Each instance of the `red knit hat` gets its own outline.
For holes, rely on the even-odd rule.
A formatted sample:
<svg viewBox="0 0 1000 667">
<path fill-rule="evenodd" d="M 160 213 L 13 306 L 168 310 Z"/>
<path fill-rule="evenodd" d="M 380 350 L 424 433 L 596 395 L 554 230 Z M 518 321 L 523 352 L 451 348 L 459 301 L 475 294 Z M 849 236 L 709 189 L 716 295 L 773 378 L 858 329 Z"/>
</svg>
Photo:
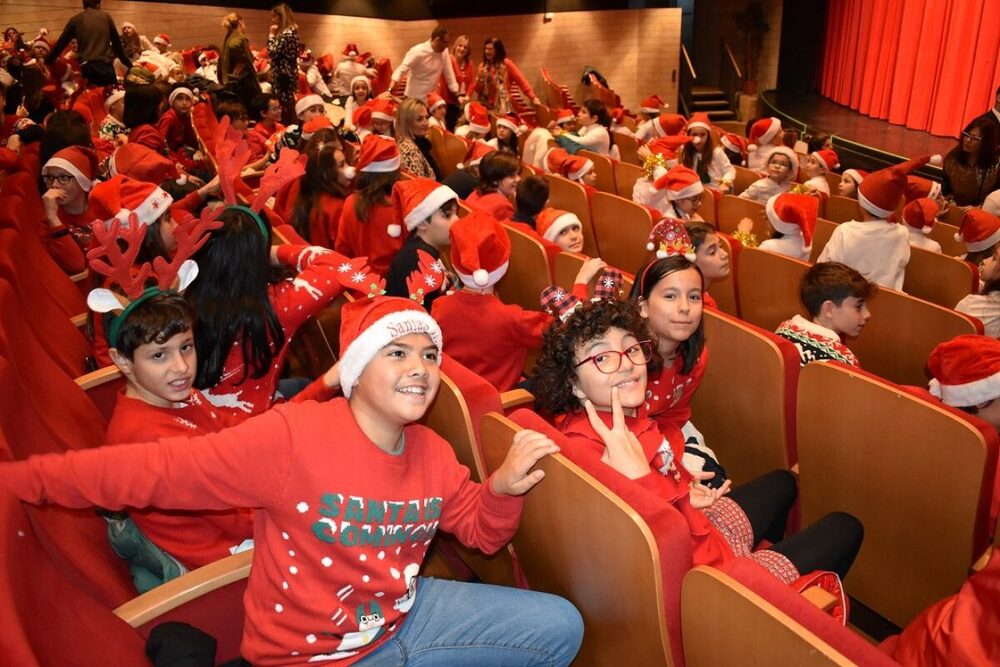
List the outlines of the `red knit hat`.
<svg viewBox="0 0 1000 667">
<path fill-rule="evenodd" d="M 667 189 L 667 196 L 669 200 L 674 201 L 689 198 L 704 192 L 704 187 L 698 174 L 690 168 L 681 165 L 677 165 L 666 171 L 668 172 L 654 182 L 654 187 L 659 190 Z"/>
<path fill-rule="evenodd" d="M 106 86 L 103 91 L 103 104 L 105 112 L 108 112 L 111 106 L 119 100 L 123 99 L 125 95 L 124 87 L 117 85 Z"/>
<path fill-rule="evenodd" d="M 680 134 L 684 132 L 688 121 L 682 115 L 662 113 L 658 118 L 653 121 L 653 129 L 656 135 L 661 137 Z"/>
<path fill-rule="evenodd" d="M 907 182 L 904 193 L 904 199 L 908 203 L 921 198 L 937 199 L 941 193 L 941 183 L 933 180 L 910 174 L 907 177 Z"/>
<path fill-rule="evenodd" d="M 693 263 L 696 259 L 696 251 L 685 228 L 681 222 L 674 218 L 667 217 L 659 221 L 651 230 L 646 248 L 651 251 L 655 250 L 657 258 L 661 259 L 673 256 L 683 256 Z"/>
<path fill-rule="evenodd" d="M 577 116 L 569 109 L 561 109 L 557 112 L 556 121 L 556 125 L 561 125 L 574 120 Z"/>
<path fill-rule="evenodd" d="M 907 183 L 907 175 L 912 171 L 928 163 L 940 165 L 941 159 L 939 155 L 910 159 L 912 160 L 877 171 L 868 175 L 858 187 L 858 200 L 861 207 L 871 214 L 884 219 L 888 218 L 899 204 L 904 194 Z"/>
<path fill-rule="evenodd" d="M 94 186 L 94 180 L 99 167 L 99 161 L 95 152 L 91 149 L 79 146 L 70 146 L 55 153 L 46 163 L 43 168 L 42 172 L 51 167 L 55 167 L 63 169 L 71 174 L 82 189 L 89 192 Z"/>
<path fill-rule="evenodd" d="M 742 157 L 741 166 L 746 166 L 747 146 L 747 140 L 742 136 L 732 133 L 725 133 L 720 138 L 720 142 L 726 150 L 739 154 Z"/>
<path fill-rule="evenodd" d="M 965 243 L 968 252 L 976 252 L 987 249 L 1000 241 L 1000 218 L 977 208 L 971 208 L 962 219 L 959 230 L 955 235 L 956 240 Z"/>
<path fill-rule="evenodd" d="M 329 117 L 324 115 L 309 120 L 302 126 L 301 139 L 310 140 L 315 132 L 324 129 L 331 129 L 335 127 Z"/>
<path fill-rule="evenodd" d="M 833 150 L 827 149 L 820 149 L 822 150 L 815 151 L 811 154 L 819 163 L 823 168 L 825 173 L 839 168 L 839 157 Z"/>
<path fill-rule="evenodd" d="M 785 235 L 798 234 L 802 236 L 806 252 L 811 249 L 815 226 L 818 215 L 819 201 L 815 196 L 787 193 L 783 193 L 769 197 L 765 207 L 768 219 L 775 230 Z"/>
<path fill-rule="evenodd" d="M 437 93 L 432 91 L 428 95 L 427 101 L 428 111 L 433 112 L 437 107 L 446 105 L 446 102 L 442 96 Z"/>
<path fill-rule="evenodd" d="M 481 134 L 485 134 L 489 132 L 491 128 L 487 109 L 483 105 L 476 102 L 468 102 L 465 107 L 464 112 L 471 130 Z"/>
<path fill-rule="evenodd" d="M 650 114 L 658 114 L 664 105 L 663 100 L 654 94 L 643 99 L 640 104 L 640 110 L 645 113 Z"/>
<path fill-rule="evenodd" d="M 508 270 L 511 249 L 510 239 L 503 225 L 490 216 L 477 211 L 473 212 L 455 222 L 450 229 L 452 266 L 461 281 L 467 286 L 473 289 L 483 289 L 498 283 Z"/>
<path fill-rule="evenodd" d="M 322 106 L 324 103 L 323 98 L 316 94 L 311 93 L 309 94 L 301 95 L 296 98 L 295 108 L 295 112 L 298 117 L 301 118 L 305 111 L 311 107 L 318 105 Z"/>
<path fill-rule="evenodd" d="M 376 135 L 368 135 L 363 141 L 356 166 L 359 172 L 384 173 L 398 170 L 400 166 L 400 157 L 397 144 L 393 139 Z"/>
<path fill-rule="evenodd" d="M 687 123 L 686 128 L 688 130 L 699 128 L 707 131 L 711 131 L 712 127 L 710 119 L 707 113 L 701 112 L 693 114 Z"/>
<path fill-rule="evenodd" d="M 124 230 L 129 223 L 130 213 L 134 213 L 139 223 L 148 226 L 157 221 L 172 206 L 173 201 L 169 194 L 153 184 L 134 180 L 120 174 L 105 182 L 97 184 L 90 194 L 89 203 L 96 217 L 109 227 L 114 220 L 119 220 Z"/>
<path fill-rule="evenodd" d="M 149 148 L 136 143 L 127 143 L 115 151 L 109 161 L 109 171 L 112 176 L 122 175 L 135 180 L 149 183 L 158 184 L 165 180 L 177 178 L 178 174 L 175 163 Z"/>
<path fill-rule="evenodd" d="M 426 333 L 441 352 L 444 345 L 440 327 L 420 304 L 413 300 L 400 297 L 378 296 L 374 298 L 361 298 L 344 305 L 341 312 L 340 347 L 340 376 L 342 392 L 349 399 L 365 368 L 379 351 L 394 340 L 415 333 Z"/>
<path fill-rule="evenodd" d="M 905 224 L 926 234 L 931 232 L 937 215 L 939 211 L 939 207 L 935 200 L 928 198 L 919 198 L 913 200 L 905 206 L 902 213 L 902 217 Z"/>
<path fill-rule="evenodd" d="M 407 229 L 411 231 L 421 223 L 429 218 L 446 203 L 452 200 L 458 200 L 458 195 L 448 186 L 442 185 L 431 179 L 423 178 L 415 178 L 396 182 L 393 187 L 392 198 L 394 204 Z"/>
<path fill-rule="evenodd" d="M 373 119 L 382 120 L 392 122 L 396 118 L 397 105 L 393 100 L 384 98 L 376 98 L 370 101 L 372 111 L 371 115 Z"/>
<path fill-rule="evenodd" d="M 1000 341 L 988 336 L 968 334 L 958 336 L 935 347 L 931 353 L 927 365 L 932 377 L 929 383 L 930 393 L 952 407 L 965 407 L 976 406 L 1000 397 Z"/>
<path fill-rule="evenodd" d="M 561 233 L 566 229 L 574 224 L 582 227 L 581 221 L 575 214 L 567 211 L 553 208 L 545 208 L 538 216 L 536 220 L 536 229 L 537 233 L 547 240 L 554 243 Z"/>
<path fill-rule="evenodd" d="M 777 118 L 772 117 L 768 118 L 763 118 L 755 122 L 751 127 L 748 146 L 748 152 L 755 152 L 760 146 L 769 144 L 782 129 L 781 121 Z"/>
</svg>

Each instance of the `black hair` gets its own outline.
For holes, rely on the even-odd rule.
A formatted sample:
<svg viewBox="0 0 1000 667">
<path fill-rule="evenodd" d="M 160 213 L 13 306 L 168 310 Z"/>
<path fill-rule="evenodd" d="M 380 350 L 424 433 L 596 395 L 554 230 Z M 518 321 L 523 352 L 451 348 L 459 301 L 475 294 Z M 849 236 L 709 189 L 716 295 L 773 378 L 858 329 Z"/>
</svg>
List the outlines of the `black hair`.
<svg viewBox="0 0 1000 667">
<path fill-rule="evenodd" d="M 509 139 L 507 141 L 500 139 L 498 132 L 496 138 L 499 151 L 511 154 L 515 156 L 519 156 L 520 148 L 519 140 L 516 131 L 512 131 Z"/>
<path fill-rule="evenodd" d="M 555 321 L 543 334 L 541 349 L 531 376 L 535 397 L 536 406 L 540 411 L 554 415 L 567 413 L 580 408 L 580 400 L 573 391 L 577 378 L 576 351 L 579 346 L 600 337 L 612 328 L 619 328 L 632 334 L 640 341 L 650 339 L 647 321 L 641 317 L 637 306 L 633 303 L 611 299 L 601 299 L 586 304 L 572 313 L 564 322 Z"/>
<path fill-rule="evenodd" d="M 163 292 L 152 297 L 136 306 L 121 324 L 118 334 L 118 340 L 114 347 L 121 354 L 132 361 L 136 348 L 149 343 L 163 344 L 176 335 L 192 328 L 194 318 L 191 308 L 184 297 L 174 292 Z M 104 314 L 104 331 L 109 331 L 111 321 L 114 316 L 110 314 Z"/>
<path fill-rule="evenodd" d="M 163 98 L 163 94 L 160 88 L 153 84 L 145 84 L 126 88 L 122 123 L 131 130 L 146 124 L 155 125 L 159 119 L 161 106 Z"/>
<path fill-rule="evenodd" d="M 249 116 L 245 106 L 239 100 L 220 99 L 213 109 L 218 120 L 226 116 L 230 117 L 231 123 L 242 119 L 247 120 Z"/>
<path fill-rule="evenodd" d="M 447 36 L 449 32 L 448 29 L 441 25 L 437 25 L 432 31 L 431 36 L 431 40 L 442 38 L 442 39 Z"/>
<path fill-rule="evenodd" d="M 811 154 L 824 148 L 824 147 L 831 139 L 831 135 L 823 132 L 818 132 L 810 137 L 808 141 L 808 153 Z"/>
<path fill-rule="evenodd" d="M 484 49 L 482 62 L 486 64 L 487 60 L 485 53 L 485 49 L 486 45 L 492 44 L 494 51 L 494 57 L 492 62 L 495 64 L 502 64 L 506 58 L 506 51 L 503 41 L 496 37 L 488 37 L 484 42 Z"/>
<path fill-rule="evenodd" d="M 638 305 L 642 301 L 648 301 L 656 285 L 667 276 L 673 273 L 694 268 L 702 280 L 702 285 L 704 290 L 704 278 L 697 264 L 680 255 L 676 255 L 665 258 L 655 260 L 642 267 L 637 273 L 629 298 Z M 695 331 L 689 338 L 679 344 L 677 350 L 683 360 L 681 374 L 686 375 L 690 373 L 703 353 L 705 345 L 704 322 L 703 317 Z"/>
<path fill-rule="evenodd" d="M 969 157 L 963 150 L 961 137 L 958 143 L 945 157 L 946 165 L 957 161 L 961 164 L 986 169 L 992 168 L 998 160 L 998 145 L 1000 145 L 1000 138 L 995 124 L 982 118 L 975 118 L 962 131 L 962 135 L 979 128 L 981 135 L 980 151 L 975 165 L 969 164 Z"/>
<path fill-rule="evenodd" d="M 521 215 L 535 218 L 543 209 L 550 198 L 550 186 L 546 179 L 536 174 L 531 174 L 520 180 L 518 185 L 515 198 L 516 212 Z"/>
<path fill-rule="evenodd" d="M 696 221 L 685 224 L 685 229 L 689 236 L 696 253 L 709 235 L 718 235 L 718 230 L 710 224 L 704 222 Z"/>
<path fill-rule="evenodd" d="M 84 9 L 99 9 L 101 4 L 101 0 L 83 0 L 82 5 Z"/>
<path fill-rule="evenodd" d="M 582 105 L 587 109 L 588 113 L 596 118 L 599 124 L 610 129 L 612 120 L 610 115 L 604 103 L 596 99 L 588 99 Z"/>
<path fill-rule="evenodd" d="M 258 121 L 262 120 L 264 115 L 267 111 L 271 101 L 278 101 L 280 104 L 280 100 L 276 94 L 272 93 L 262 93 L 256 96 L 255 96 L 251 104 L 251 109 L 255 120 Z"/>
<path fill-rule="evenodd" d="M 372 209 L 377 204 L 386 204 L 394 185 L 399 179 L 399 169 L 388 172 L 367 172 L 359 170 L 355 182 L 354 212 L 360 221 L 367 222 Z"/>
<path fill-rule="evenodd" d="M 521 163 L 517 156 L 506 152 L 492 151 L 482 158 L 479 168 L 479 182 L 476 190 L 483 195 L 498 190 L 500 181 L 519 173 L 521 168 Z"/>
<path fill-rule="evenodd" d="M 230 207 L 219 216 L 224 226 L 213 231 L 208 242 L 193 256 L 199 267 L 199 279 L 187 290 L 186 297 L 198 316 L 195 327 L 198 368 L 195 385 L 199 389 L 211 388 L 220 382 L 224 365 L 235 341 L 241 344 L 244 367 L 242 382 L 248 377 L 259 378 L 266 375 L 277 353 L 284 345 L 285 335 L 269 298 L 269 285 L 280 278 L 270 265 L 270 235 L 262 236 L 260 227 L 249 213 Z"/>
<path fill-rule="evenodd" d="M 867 300 L 875 290 L 875 286 L 854 269 L 838 262 L 822 262 L 814 265 L 804 274 L 800 287 L 800 297 L 811 317 L 819 316 L 823 303 L 830 300 L 835 306 L 840 306 L 846 298 L 853 297 Z"/>
<path fill-rule="evenodd" d="M 704 183 L 708 177 L 708 170 L 713 158 L 714 144 L 712 132 L 708 130 L 707 135 L 700 149 L 695 147 L 691 142 L 684 144 L 681 149 L 681 165 L 694 169 Z M 693 165 L 697 154 L 700 158 L 696 167 Z"/>
<path fill-rule="evenodd" d="M 46 126 L 39 148 L 39 163 L 45 165 L 51 157 L 61 150 L 71 146 L 80 146 L 93 148 L 91 131 L 84 118 L 79 112 L 71 110 L 60 110 L 52 113 Z"/>
</svg>

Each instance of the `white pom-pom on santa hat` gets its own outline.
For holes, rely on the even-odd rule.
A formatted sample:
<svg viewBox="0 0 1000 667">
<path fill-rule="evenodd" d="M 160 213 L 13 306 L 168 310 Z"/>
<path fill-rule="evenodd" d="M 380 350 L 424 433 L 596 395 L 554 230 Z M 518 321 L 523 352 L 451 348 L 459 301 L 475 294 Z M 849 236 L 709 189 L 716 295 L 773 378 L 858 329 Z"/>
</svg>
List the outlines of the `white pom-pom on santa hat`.
<svg viewBox="0 0 1000 667">
<path fill-rule="evenodd" d="M 933 166 L 938 166 L 938 167 L 942 166 L 943 162 L 943 157 L 939 154 L 934 154 L 929 158 L 928 163 Z"/>
<path fill-rule="evenodd" d="M 387 231 L 390 237 L 397 238 L 401 236 L 402 229 L 401 225 L 397 224 L 388 224 L 387 227 Z"/>
<path fill-rule="evenodd" d="M 508 234 L 502 225 L 492 217 L 478 211 L 474 210 L 454 223 L 450 229 L 452 266 L 462 283 L 473 289 L 484 289 L 495 284 L 505 275 L 509 265 L 511 244 Z"/>
<path fill-rule="evenodd" d="M 489 272 L 481 268 L 474 271 L 472 276 L 474 282 L 477 286 L 484 287 L 489 284 Z"/>
</svg>

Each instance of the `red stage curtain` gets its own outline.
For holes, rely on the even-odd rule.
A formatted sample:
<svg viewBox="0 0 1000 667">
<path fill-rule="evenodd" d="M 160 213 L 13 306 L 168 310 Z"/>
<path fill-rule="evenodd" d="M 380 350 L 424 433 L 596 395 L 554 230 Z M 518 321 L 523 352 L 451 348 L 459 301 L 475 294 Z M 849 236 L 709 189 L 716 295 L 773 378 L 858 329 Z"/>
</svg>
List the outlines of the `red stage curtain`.
<svg viewBox="0 0 1000 667">
<path fill-rule="evenodd" d="M 1000 81 L 1000 0 L 829 0 L 820 88 L 822 95 L 871 117 L 941 136 L 956 136 L 968 122 L 993 106 L 995 91 Z"/>
</svg>

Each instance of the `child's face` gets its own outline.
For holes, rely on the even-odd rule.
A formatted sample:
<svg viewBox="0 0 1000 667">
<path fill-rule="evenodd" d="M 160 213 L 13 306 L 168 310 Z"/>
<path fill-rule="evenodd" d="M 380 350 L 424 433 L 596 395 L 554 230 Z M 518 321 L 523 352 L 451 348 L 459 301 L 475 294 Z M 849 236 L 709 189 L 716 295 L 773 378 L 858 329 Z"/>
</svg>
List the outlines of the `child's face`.
<svg viewBox="0 0 1000 667">
<path fill-rule="evenodd" d="M 597 122 L 597 118 L 591 114 L 586 107 L 581 107 L 577 115 L 577 119 L 580 126 L 587 127 Z"/>
<path fill-rule="evenodd" d="M 621 363 L 617 370 L 610 373 L 604 373 L 598 367 L 597 363 L 608 363 L 612 369 L 619 355 L 614 353 L 629 351 L 640 342 L 632 333 L 614 326 L 599 337 L 578 345 L 574 352 L 574 364 L 583 363 L 576 368 L 576 385 L 574 392 L 581 399 L 589 399 L 597 409 L 611 410 L 611 388 L 617 386 L 622 407 L 626 410 L 634 410 L 644 403 L 647 381 L 647 369 L 645 363 L 635 364 L 627 355 L 621 355 Z M 631 352 L 633 358 L 641 359 L 643 356 L 639 350 L 635 350 Z"/>
<path fill-rule="evenodd" d="M 707 282 L 725 279 L 730 273 L 729 255 L 720 242 L 719 237 L 714 234 L 707 234 L 696 254 L 696 262 L 704 277 Z"/>
<path fill-rule="evenodd" d="M 111 116 L 117 120 L 122 120 L 124 111 L 124 98 L 121 99 L 111 104 L 108 111 Z"/>
<path fill-rule="evenodd" d="M 447 110 L 446 105 L 437 105 L 437 107 L 431 112 L 431 116 L 438 120 L 443 122 L 445 118 Z"/>
<path fill-rule="evenodd" d="M 838 186 L 838 194 L 841 196 L 851 198 L 856 198 L 857 194 L 857 185 L 852 177 L 846 174 L 841 176 L 841 180 Z"/>
<path fill-rule="evenodd" d="M 358 81 L 352 87 L 352 93 L 356 101 L 361 101 L 367 99 L 369 92 L 369 86 L 363 82 Z"/>
<path fill-rule="evenodd" d="M 440 385 L 439 352 L 429 335 L 422 333 L 413 333 L 396 339 L 380 350 L 364 369 L 350 399 L 351 404 L 384 428 L 397 428 L 421 419 L 432 403 Z"/>
<path fill-rule="evenodd" d="M 802 169 L 803 174 L 808 178 L 812 178 L 816 176 L 822 175 L 825 173 L 825 169 L 816 157 L 812 155 L 809 155 L 804 162 Z"/>
<path fill-rule="evenodd" d="M 55 189 L 62 192 L 62 196 L 59 201 L 60 205 L 63 206 L 76 203 L 85 198 L 87 194 L 79 184 L 73 175 L 66 170 L 59 167 L 45 167 L 43 175 L 43 181 L 49 190 Z"/>
<path fill-rule="evenodd" d="M 454 200 L 443 206 L 433 213 L 429 220 L 421 224 L 421 238 L 430 245 L 440 250 L 450 244 L 450 230 L 454 222 L 458 220 L 457 204 Z"/>
<path fill-rule="evenodd" d="M 173 407 L 175 403 L 182 402 L 189 398 L 196 373 L 197 361 L 192 330 L 190 328 L 173 336 L 162 344 L 154 342 L 141 345 L 135 349 L 131 360 L 114 350 L 112 356 L 116 364 L 128 380 L 129 389 L 145 402 L 160 407 Z"/>
<path fill-rule="evenodd" d="M 159 219 L 158 226 L 158 231 L 162 245 L 167 252 L 172 255 L 176 249 L 177 244 L 175 236 L 175 232 L 177 225 L 176 221 L 172 217 L 169 210 Z"/>
<path fill-rule="evenodd" d="M 574 118 L 563 123 L 560 127 L 566 132 L 576 132 L 580 128 L 580 124 L 575 116 Z"/>
<path fill-rule="evenodd" d="M 496 130 L 496 135 L 499 140 L 504 142 L 509 141 L 513 134 L 510 129 L 506 127 L 501 125 L 497 125 Z"/>
<path fill-rule="evenodd" d="M 983 282 L 988 283 L 1000 279 L 1000 259 L 995 248 L 993 254 L 982 260 L 979 265 L 979 270 L 980 278 Z"/>
<path fill-rule="evenodd" d="M 554 242 L 567 252 L 581 253 L 583 249 L 584 243 L 584 239 L 581 225 L 574 223 L 563 229 Z"/>
<path fill-rule="evenodd" d="M 691 197 L 675 200 L 673 202 L 674 207 L 680 212 L 689 216 L 693 215 L 700 207 L 705 193 L 703 192 Z"/>
<path fill-rule="evenodd" d="M 703 307 L 702 295 L 703 289 L 701 277 L 696 269 L 690 268 L 668 274 L 655 285 L 648 298 L 640 303 L 640 314 L 647 319 L 651 330 L 661 344 L 665 343 L 675 345 L 682 343 L 694 334 L 701 322 Z"/>
<path fill-rule="evenodd" d="M 392 137 L 392 122 L 382 119 L 372 118 L 372 132 L 375 134 L 387 137 Z"/>
<path fill-rule="evenodd" d="M 597 175 L 596 170 L 592 168 L 585 173 L 581 179 L 582 183 L 588 185 L 596 187 L 597 179 Z"/>
<path fill-rule="evenodd" d="M 263 116 L 263 120 L 270 123 L 277 123 L 280 121 L 282 114 L 282 106 L 279 100 L 269 100 L 267 108 Z"/>
<path fill-rule="evenodd" d="M 178 115 L 188 115 L 193 104 L 193 101 L 191 97 L 185 94 L 180 94 L 175 96 L 171 106 Z"/>
<path fill-rule="evenodd" d="M 321 104 L 316 104 L 305 109 L 300 117 L 303 125 L 310 120 L 325 115 L 325 107 Z"/>
<path fill-rule="evenodd" d="M 688 130 L 688 135 L 692 138 L 691 142 L 694 147 L 699 150 L 705 144 L 709 137 L 709 132 L 703 128 L 699 127 L 696 127 Z"/>
<path fill-rule="evenodd" d="M 778 154 L 779 155 L 772 155 L 768 161 L 767 166 L 768 177 L 777 182 L 782 183 L 790 177 L 791 169 L 791 163 L 787 156 Z"/>
<path fill-rule="evenodd" d="M 849 338 L 854 338 L 858 336 L 870 318 L 871 313 L 864 298 L 848 297 L 838 306 L 828 301 L 831 307 L 829 314 L 831 328 L 838 333 Z"/>
<path fill-rule="evenodd" d="M 506 177 L 500 180 L 498 187 L 499 192 L 509 199 L 513 200 L 516 194 L 517 186 L 520 180 L 520 173 L 515 173 L 514 175 Z"/>
</svg>

